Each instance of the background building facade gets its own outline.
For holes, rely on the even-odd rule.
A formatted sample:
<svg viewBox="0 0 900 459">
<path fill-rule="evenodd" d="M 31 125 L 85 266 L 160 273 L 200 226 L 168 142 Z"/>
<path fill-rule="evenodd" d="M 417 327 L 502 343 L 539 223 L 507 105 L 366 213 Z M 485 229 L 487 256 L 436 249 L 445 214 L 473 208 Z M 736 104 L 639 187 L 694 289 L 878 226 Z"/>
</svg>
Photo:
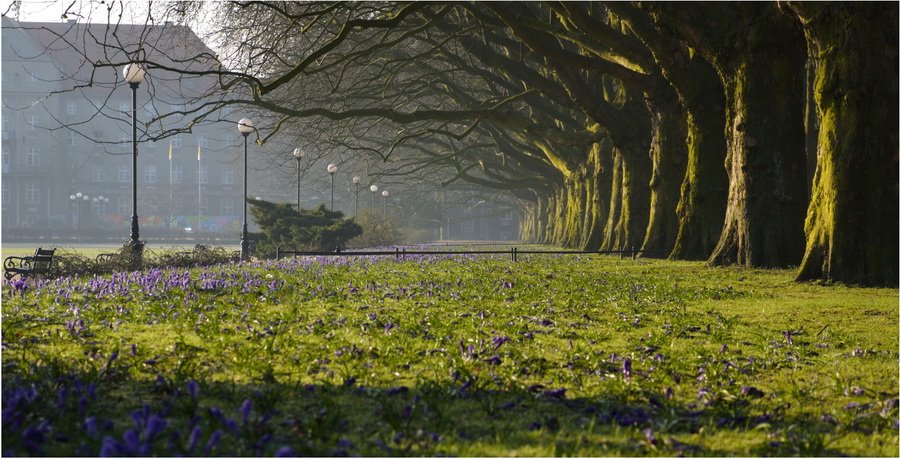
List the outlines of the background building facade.
<svg viewBox="0 0 900 459">
<path fill-rule="evenodd" d="M 2 229 L 4 241 L 41 237 L 123 239 L 127 236 L 132 210 L 131 88 L 121 78 L 121 69 L 93 68 L 86 60 L 109 52 L 82 37 L 101 35 L 109 26 L 76 23 L 22 23 L 3 17 L 2 80 Z M 226 112 L 218 117 L 224 121 L 186 128 L 187 118 L 177 114 L 204 102 L 191 95 L 204 93 L 204 80 L 179 78 L 149 68 L 148 79 L 137 89 L 139 123 L 159 119 L 153 126 L 140 125 L 138 153 L 138 210 L 142 239 L 208 236 L 236 238 L 240 229 L 242 190 L 242 140 Z M 130 36 L 151 41 L 153 52 L 171 54 L 172 60 L 205 45 L 186 27 L 166 24 L 153 26 L 121 26 L 116 38 L 126 42 Z M 86 195 L 89 199 L 70 200 L 75 193 Z M 80 50 L 70 44 L 84 45 Z"/>
</svg>

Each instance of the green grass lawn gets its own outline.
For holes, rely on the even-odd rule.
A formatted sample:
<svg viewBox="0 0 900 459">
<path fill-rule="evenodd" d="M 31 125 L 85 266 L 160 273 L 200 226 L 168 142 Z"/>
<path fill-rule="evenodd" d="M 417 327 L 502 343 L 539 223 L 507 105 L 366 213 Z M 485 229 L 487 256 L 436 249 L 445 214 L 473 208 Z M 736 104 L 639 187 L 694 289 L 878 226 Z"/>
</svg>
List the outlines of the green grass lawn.
<svg viewBox="0 0 900 459">
<path fill-rule="evenodd" d="M 474 456 L 816 455 L 898 456 L 898 294 L 896 290 L 793 283 L 793 271 L 708 268 L 699 263 L 584 256 L 521 256 L 516 264 L 507 258 L 457 258 L 286 260 L 188 270 L 156 271 L 8 286 L 3 289 L 3 453 L 41 455 L 451 455 Z"/>
</svg>

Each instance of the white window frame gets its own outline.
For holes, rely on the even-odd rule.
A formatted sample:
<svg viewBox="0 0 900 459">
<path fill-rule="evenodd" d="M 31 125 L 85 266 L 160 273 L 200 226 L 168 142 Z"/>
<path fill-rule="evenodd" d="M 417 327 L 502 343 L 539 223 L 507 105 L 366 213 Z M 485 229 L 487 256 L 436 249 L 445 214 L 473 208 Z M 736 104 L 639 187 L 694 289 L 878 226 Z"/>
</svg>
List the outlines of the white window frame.
<svg viewBox="0 0 900 459">
<path fill-rule="evenodd" d="M 230 166 L 225 165 L 222 171 L 221 177 L 222 181 L 222 185 L 230 185 L 234 184 L 234 169 Z"/>
<path fill-rule="evenodd" d="M 25 195 L 26 197 L 26 202 L 29 204 L 40 204 L 40 187 L 39 183 L 35 182 L 28 182 L 26 185 Z"/>
<path fill-rule="evenodd" d="M 130 183 L 131 179 L 131 171 L 128 165 L 121 165 L 118 169 L 118 183 Z"/>
<path fill-rule="evenodd" d="M 148 165 L 144 167 L 144 183 L 157 183 L 157 169 L 156 165 Z"/>
<path fill-rule="evenodd" d="M 31 145 L 26 155 L 26 164 L 29 166 L 40 166 L 40 156 L 35 146 Z"/>
</svg>

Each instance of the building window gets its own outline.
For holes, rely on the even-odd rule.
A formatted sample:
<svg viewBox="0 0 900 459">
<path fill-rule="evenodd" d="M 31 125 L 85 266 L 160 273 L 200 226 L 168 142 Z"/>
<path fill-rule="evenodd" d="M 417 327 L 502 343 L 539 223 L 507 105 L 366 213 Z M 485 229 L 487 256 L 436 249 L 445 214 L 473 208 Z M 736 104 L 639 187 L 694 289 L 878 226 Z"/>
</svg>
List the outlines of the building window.
<svg viewBox="0 0 900 459">
<path fill-rule="evenodd" d="M 73 131 L 69 131 L 68 134 L 67 144 L 70 146 L 75 146 L 76 144 L 76 133 Z"/>
<path fill-rule="evenodd" d="M 182 139 L 181 134 L 178 134 L 172 137 L 172 146 L 176 148 L 178 148 L 182 147 Z"/>
<path fill-rule="evenodd" d="M 173 165 L 172 170 L 172 179 L 173 183 L 182 183 L 183 179 L 183 169 L 181 165 Z"/>
<path fill-rule="evenodd" d="M 40 201 L 40 191 L 39 184 L 35 182 L 29 182 L 26 186 L 25 194 L 26 196 L 26 202 L 30 204 L 38 204 Z"/>
<path fill-rule="evenodd" d="M 75 102 L 71 101 L 67 102 L 66 109 L 66 111 L 68 115 L 75 115 L 77 112 L 77 107 Z"/>
<path fill-rule="evenodd" d="M 206 135 L 204 134 L 200 134 L 198 140 L 198 145 L 202 148 L 207 148 L 208 146 L 208 139 Z"/>
<path fill-rule="evenodd" d="M 234 204 L 232 198 L 223 198 L 220 202 L 220 215 L 225 216 L 229 216 L 233 215 L 234 211 Z"/>
<path fill-rule="evenodd" d="M 2 139 L 8 139 L 9 135 L 9 118 L 8 114 L 3 116 L 2 125 Z"/>
<path fill-rule="evenodd" d="M 144 183 L 156 183 L 157 177 L 157 169 L 155 165 L 149 165 L 144 167 Z"/>
<path fill-rule="evenodd" d="M 105 181 L 105 170 L 101 167 L 95 167 L 92 172 L 92 181 L 95 183 L 101 183 Z"/>
<path fill-rule="evenodd" d="M 225 166 L 222 172 L 222 185 L 229 185 L 233 184 L 234 180 L 234 169 L 230 166 Z"/>
<path fill-rule="evenodd" d="M 10 196 L 10 186 L 8 181 L 4 181 L 2 184 L 2 203 L 4 207 L 7 207 L 11 201 Z"/>
<path fill-rule="evenodd" d="M 36 130 L 36 127 L 38 123 L 38 119 L 37 115 L 32 114 L 29 118 L 29 130 L 34 131 Z"/>
<path fill-rule="evenodd" d="M 128 215 L 130 207 L 131 201 L 128 196 L 121 195 L 116 199 L 116 203 L 117 213 L 123 215 Z"/>
<path fill-rule="evenodd" d="M 7 150 L 2 153 L 2 172 L 5 173 L 9 172 L 10 166 L 10 154 Z"/>
<path fill-rule="evenodd" d="M 201 165 L 199 171 L 199 183 L 202 184 L 207 184 L 208 182 L 208 166 L 204 165 Z"/>
<path fill-rule="evenodd" d="M 26 161 L 28 166 L 40 166 L 40 160 L 38 152 L 36 151 L 36 147 L 31 146 L 26 156 Z"/>
<path fill-rule="evenodd" d="M 119 108 L 122 113 L 128 113 L 130 112 L 130 108 L 129 104 L 125 102 L 121 102 Z"/>
<path fill-rule="evenodd" d="M 130 136 L 128 133 L 122 132 L 124 133 L 120 133 L 119 139 L 120 138 L 119 142 L 123 144 L 130 143 Z"/>
<path fill-rule="evenodd" d="M 126 183 L 130 182 L 131 174 L 130 168 L 126 165 L 121 165 L 118 170 L 118 181 L 121 183 Z"/>
</svg>

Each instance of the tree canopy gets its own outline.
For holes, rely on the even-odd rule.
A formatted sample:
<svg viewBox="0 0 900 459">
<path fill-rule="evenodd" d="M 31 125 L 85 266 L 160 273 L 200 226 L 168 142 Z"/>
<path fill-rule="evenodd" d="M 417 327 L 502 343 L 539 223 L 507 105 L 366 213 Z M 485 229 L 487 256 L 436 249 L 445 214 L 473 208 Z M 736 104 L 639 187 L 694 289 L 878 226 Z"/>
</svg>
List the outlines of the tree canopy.
<svg viewBox="0 0 900 459">
<path fill-rule="evenodd" d="M 183 111 L 162 114 L 147 124 L 146 137 L 164 137 L 169 130 L 149 130 L 176 116 L 184 120 L 175 130 L 203 122 L 234 122 L 232 108 L 252 111 L 259 120 L 256 140 L 262 143 L 284 136 L 351 157 L 392 164 L 394 173 L 427 171 L 444 184 L 462 181 L 513 193 L 521 203 L 523 239 L 589 249 L 643 249 L 646 255 L 760 267 L 800 267 L 800 277 L 869 285 L 898 285 L 897 4 L 775 2 L 725 3 L 587 2 L 291 2 L 237 1 L 220 3 L 178 2 L 161 4 L 152 16 L 202 27 L 207 45 L 216 50 L 215 65 L 196 65 L 209 54 L 174 60 L 148 52 L 148 41 L 104 43 L 123 52 L 89 63 L 93 68 L 120 67 L 133 59 L 155 68 L 210 80 L 205 94 L 193 94 Z"/>
</svg>

